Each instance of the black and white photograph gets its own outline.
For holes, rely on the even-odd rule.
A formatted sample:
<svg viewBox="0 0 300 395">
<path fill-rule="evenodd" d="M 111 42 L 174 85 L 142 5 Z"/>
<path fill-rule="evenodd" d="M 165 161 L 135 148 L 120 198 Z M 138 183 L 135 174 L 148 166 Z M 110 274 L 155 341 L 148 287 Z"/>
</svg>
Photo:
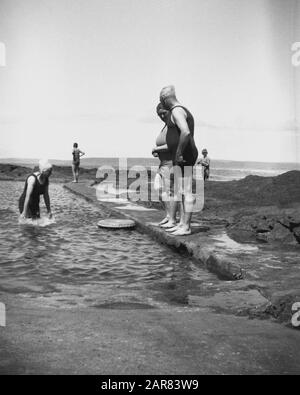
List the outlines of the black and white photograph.
<svg viewBox="0 0 300 395">
<path fill-rule="evenodd" d="M 200 391 L 200 375 L 300 375 L 300 0 L 0 0 L 0 375 L 97 376 L 97 391 L 118 390 L 129 392 L 160 390 Z"/>
</svg>

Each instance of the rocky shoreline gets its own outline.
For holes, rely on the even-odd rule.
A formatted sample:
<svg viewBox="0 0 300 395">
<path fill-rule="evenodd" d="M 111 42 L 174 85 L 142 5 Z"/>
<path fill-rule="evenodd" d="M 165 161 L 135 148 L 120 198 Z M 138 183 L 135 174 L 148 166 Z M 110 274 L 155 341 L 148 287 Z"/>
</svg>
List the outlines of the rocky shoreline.
<svg viewBox="0 0 300 395">
<path fill-rule="evenodd" d="M 276 177 L 264 178 L 265 177 L 250 176 L 238 182 L 226 183 L 221 191 L 219 185 L 214 185 L 208 186 L 206 193 L 207 203 L 207 212 L 220 217 L 227 221 L 228 232 L 233 239 L 239 242 L 251 242 L 255 241 L 265 243 L 278 243 L 282 245 L 289 246 L 300 244 L 300 171 L 292 171 Z M 219 207 L 220 200 L 223 200 L 223 204 Z"/>
<path fill-rule="evenodd" d="M 289 322 L 291 315 L 291 307 L 293 303 L 300 300 L 299 282 L 300 204 L 300 171 L 292 171 L 276 177 L 264 177 L 250 176 L 238 181 L 220 182 L 209 181 L 205 186 L 205 206 L 203 211 L 194 215 L 193 222 L 196 226 L 191 237 L 180 241 L 161 233 L 153 227 L 146 224 L 149 213 L 140 221 L 155 235 L 157 232 L 160 243 L 164 241 L 180 251 L 182 248 L 201 262 L 211 271 L 221 274 L 225 271 L 228 278 L 235 277 L 236 272 L 242 273 L 240 286 L 247 295 L 255 290 L 265 299 L 267 305 L 249 310 L 249 316 L 272 317 L 282 322 Z M 90 196 L 92 201 L 96 199 L 95 189 L 90 187 L 100 181 L 95 179 L 96 169 L 81 169 L 80 184 L 69 184 L 69 189 L 84 197 Z M 25 167 L 13 165 L 0 165 L 0 180 L 24 181 L 32 169 Z M 72 180 L 71 168 L 55 166 L 51 182 L 65 183 Z M 215 235 L 226 234 L 234 241 L 238 243 L 234 250 L 223 241 L 216 240 Z M 162 204 L 158 202 L 139 202 L 148 208 L 162 209 Z M 254 251 L 243 250 L 243 246 L 254 246 Z M 160 211 L 156 214 L 160 218 Z"/>
<path fill-rule="evenodd" d="M 269 177 L 249 176 L 241 180 L 224 182 L 216 181 L 211 181 L 205 184 L 205 206 L 203 212 L 195 216 L 202 220 L 224 224 L 231 237 L 238 242 L 244 242 L 277 243 L 292 246 L 300 244 L 300 171 L 291 171 L 275 177 Z M 34 170 L 30 168 L 12 164 L 0 164 L 0 180 L 23 181 Z M 52 182 L 65 183 L 73 179 L 71 167 L 59 166 L 53 166 Z M 80 179 L 94 183 L 99 182 L 96 178 L 97 169 L 91 169 L 81 168 Z M 145 207 L 162 209 L 162 204 L 158 202 L 141 202 Z M 129 180 L 128 185 L 134 180 Z"/>
</svg>

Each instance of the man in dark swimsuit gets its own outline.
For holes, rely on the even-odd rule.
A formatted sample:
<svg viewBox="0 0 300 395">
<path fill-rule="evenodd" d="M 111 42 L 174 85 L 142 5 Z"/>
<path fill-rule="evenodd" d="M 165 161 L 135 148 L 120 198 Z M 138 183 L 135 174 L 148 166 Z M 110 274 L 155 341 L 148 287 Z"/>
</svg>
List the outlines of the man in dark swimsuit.
<svg viewBox="0 0 300 395">
<path fill-rule="evenodd" d="M 19 200 L 19 209 L 22 219 L 28 218 L 35 219 L 40 218 L 40 209 L 39 205 L 40 201 L 40 195 L 43 195 L 49 218 L 51 219 L 52 217 L 49 194 L 48 190 L 49 184 L 49 178 L 52 172 L 52 165 L 48 161 L 42 160 L 39 163 L 40 172 L 36 172 L 29 176 L 26 180 L 24 190 Z"/>
<path fill-rule="evenodd" d="M 180 186 L 179 196 L 175 196 L 173 201 L 171 201 L 170 220 L 163 226 L 174 235 L 180 236 L 192 234 L 190 226 L 195 199 L 192 193 L 192 183 L 193 179 L 192 170 L 197 160 L 198 154 L 194 139 L 194 119 L 191 113 L 183 106 L 177 100 L 174 86 L 168 86 L 163 88 L 160 94 L 160 100 L 165 109 L 169 111 L 167 122 L 168 131 L 167 138 L 167 144 L 172 154 L 173 165 L 175 166 L 174 170 L 175 184 Z M 180 200 L 181 216 L 179 224 L 176 224 L 176 213 L 178 200 Z"/>
</svg>

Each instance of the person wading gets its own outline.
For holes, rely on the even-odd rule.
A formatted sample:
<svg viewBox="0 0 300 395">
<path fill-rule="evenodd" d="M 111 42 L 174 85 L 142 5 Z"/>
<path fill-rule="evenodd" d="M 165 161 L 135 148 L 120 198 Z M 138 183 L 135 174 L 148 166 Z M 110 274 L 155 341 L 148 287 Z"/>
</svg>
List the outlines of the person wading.
<svg viewBox="0 0 300 395">
<path fill-rule="evenodd" d="M 39 160 L 39 172 L 35 172 L 30 175 L 26 180 L 23 192 L 19 200 L 19 209 L 22 219 L 28 218 L 35 219 L 40 218 L 40 196 L 43 195 L 49 219 L 53 218 L 52 217 L 49 194 L 49 178 L 52 173 L 52 165 L 46 160 Z"/>
</svg>

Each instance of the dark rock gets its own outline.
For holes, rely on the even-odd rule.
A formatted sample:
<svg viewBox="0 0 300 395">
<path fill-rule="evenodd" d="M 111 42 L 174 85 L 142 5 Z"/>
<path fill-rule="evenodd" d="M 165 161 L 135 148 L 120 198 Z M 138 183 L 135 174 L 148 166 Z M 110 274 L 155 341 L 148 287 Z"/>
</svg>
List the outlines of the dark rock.
<svg viewBox="0 0 300 395">
<path fill-rule="evenodd" d="M 300 171 L 291 171 L 276 177 L 268 177 L 250 176 L 238 181 L 229 181 L 220 186 L 220 183 L 212 181 L 207 184 L 205 192 L 206 199 L 213 198 L 217 198 L 221 203 L 223 207 L 225 206 L 235 208 L 246 205 L 247 207 L 256 206 L 260 207 L 265 206 L 290 207 L 293 204 L 300 204 Z"/>
<path fill-rule="evenodd" d="M 251 219 L 247 221 L 247 219 L 243 220 L 245 221 L 242 220 L 236 223 L 231 226 L 231 229 L 237 231 L 242 230 L 240 231 L 245 231 L 253 233 L 254 229 L 253 228 L 253 219 Z"/>
<path fill-rule="evenodd" d="M 277 223 L 278 224 L 275 224 L 274 228 L 270 233 L 268 237 L 269 241 L 277 241 L 281 242 L 285 244 L 296 244 L 296 241 L 294 236 L 292 232 L 281 224 Z"/>
<path fill-rule="evenodd" d="M 300 213 L 296 212 L 294 213 L 290 213 L 289 215 L 285 215 L 279 218 L 278 217 L 278 222 L 284 226 L 288 228 L 292 229 L 296 227 L 300 226 Z"/>
<path fill-rule="evenodd" d="M 266 232 L 257 232 L 256 237 L 257 241 L 268 242 L 278 242 L 284 244 L 294 245 L 297 244 L 296 235 L 289 230 L 289 229 L 278 223 L 276 223 L 272 231 Z"/>
<path fill-rule="evenodd" d="M 256 232 L 261 233 L 265 233 L 270 232 L 270 231 L 272 228 L 267 220 L 259 220 L 253 227 L 255 228 Z"/>
<path fill-rule="evenodd" d="M 300 213 L 296 213 L 298 214 L 293 214 L 295 215 L 290 216 L 290 227 L 292 228 L 299 227 L 300 225 Z"/>
<path fill-rule="evenodd" d="M 232 281 L 236 280 L 240 280 L 244 278 L 245 273 L 237 262 L 231 261 L 226 258 L 226 257 L 219 254 L 212 254 L 206 259 L 205 264 L 208 270 L 217 275 L 220 279 Z"/>
<path fill-rule="evenodd" d="M 256 239 L 259 241 L 267 243 L 270 241 L 270 232 L 266 233 L 257 233 L 256 235 Z"/>
<path fill-rule="evenodd" d="M 284 216 L 278 218 L 278 223 L 279 223 L 285 227 L 288 228 L 290 228 L 290 216 L 286 215 L 282 215 Z"/>
<path fill-rule="evenodd" d="M 295 302 L 299 302 L 300 298 L 300 294 L 298 290 L 293 290 L 283 293 L 284 292 L 279 292 L 271 296 L 271 302 L 266 311 L 267 314 L 269 314 L 277 319 L 281 322 L 287 322 L 291 320 L 292 316 L 292 306 Z"/>
<path fill-rule="evenodd" d="M 255 231 L 253 227 L 253 218 L 249 217 L 242 217 L 231 224 L 228 228 L 228 233 L 232 239 L 238 242 L 242 243 L 246 243 L 252 241 L 255 236 Z"/>
<path fill-rule="evenodd" d="M 295 228 L 294 227 L 293 232 L 295 237 L 299 244 L 300 242 L 300 226 Z"/>
<path fill-rule="evenodd" d="M 252 231 L 246 231 L 238 229 L 229 229 L 228 232 L 229 237 L 231 238 L 235 241 L 239 243 L 250 243 L 254 241 L 255 239 L 255 233 Z"/>
</svg>

